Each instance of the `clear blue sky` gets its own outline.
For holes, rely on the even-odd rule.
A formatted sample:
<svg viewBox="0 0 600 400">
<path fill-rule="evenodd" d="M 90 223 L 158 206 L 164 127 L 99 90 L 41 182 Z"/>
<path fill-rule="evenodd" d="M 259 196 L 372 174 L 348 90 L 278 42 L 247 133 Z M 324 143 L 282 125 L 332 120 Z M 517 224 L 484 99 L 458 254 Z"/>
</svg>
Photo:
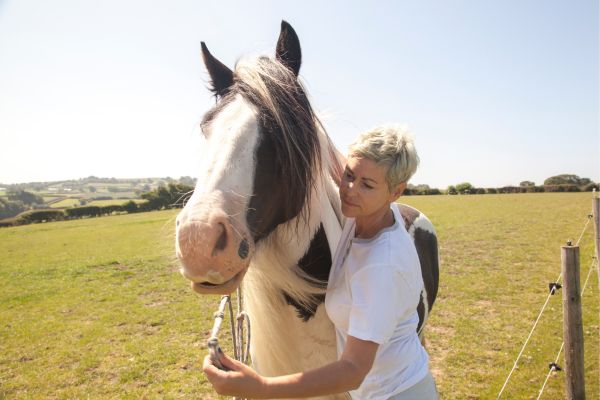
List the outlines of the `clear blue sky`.
<svg viewBox="0 0 600 400">
<path fill-rule="evenodd" d="M 213 53 L 231 67 L 242 55 L 273 54 L 281 19 L 289 21 L 298 32 L 303 50 L 302 79 L 333 140 L 343 150 L 360 131 L 385 122 L 405 123 L 414 132 L 422 163 L 412 182 L 443 188 L 464 181 L 483 187 L 505 186 L 529 179 L 539 184 L 549 176 L 567 172 L 600 181 L 599 84 L 599 12 L 597 0 L 395 1 L 182 1 L 0 0 L 0 183 L 75 179 L 91 175 L 120 178 L 196 175 L 202 144 L 197 123 L 214 101 L 206 89 L 207 77 L 200 56 L 200 41 L 205 41 Z"/>
</svg>

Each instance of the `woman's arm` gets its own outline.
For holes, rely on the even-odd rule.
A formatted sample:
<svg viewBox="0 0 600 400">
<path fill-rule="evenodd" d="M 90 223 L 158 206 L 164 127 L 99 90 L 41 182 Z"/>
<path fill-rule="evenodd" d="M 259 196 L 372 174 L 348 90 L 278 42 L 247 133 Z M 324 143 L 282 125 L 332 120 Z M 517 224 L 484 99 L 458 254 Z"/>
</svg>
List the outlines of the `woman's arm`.
<svg viewBox="0 0 600 400">
<path fill-rule="evenodd" d="M 284 376 L 272 377 L 262 377 L 249 367 L 222 354 L 221 360 L 226 367 L 233 371 L 223 371 L 216 368 L 211 362 L 208 356 L 204 360 L 204 371 L 207 377 L 218 393 L 224 395 L 248 397 L 257 399 L 310 397 L 344 392 L 358 388 L 372 367 L 379 344 L 348 336 L 344 352 L 339 360 L 319 368 Z"/>
</svg>

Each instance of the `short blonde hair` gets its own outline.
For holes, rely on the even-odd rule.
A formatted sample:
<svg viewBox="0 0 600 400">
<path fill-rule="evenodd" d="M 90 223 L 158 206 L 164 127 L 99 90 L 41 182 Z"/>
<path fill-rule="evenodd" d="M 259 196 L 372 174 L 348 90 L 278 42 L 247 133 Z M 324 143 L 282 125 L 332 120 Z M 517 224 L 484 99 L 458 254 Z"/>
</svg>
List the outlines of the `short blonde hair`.
<svg viewBox="0 0 600 400">
<path fill-rule="evenodd" d="M 388 170 L 386 176 L 386 181 L 391 191 L 400 183 L 406 183 L 416 171 L 419 163 L 419 158 L 415 148 L 412 136 L 408 130 L 403 126 L 391 124 L 376 127 L 360 134 L 356 140 L 349 146 L 349 154 L 356 156 L 370 159 L 374 161 L 378 164 L 387 166 Z"/>
</svg>

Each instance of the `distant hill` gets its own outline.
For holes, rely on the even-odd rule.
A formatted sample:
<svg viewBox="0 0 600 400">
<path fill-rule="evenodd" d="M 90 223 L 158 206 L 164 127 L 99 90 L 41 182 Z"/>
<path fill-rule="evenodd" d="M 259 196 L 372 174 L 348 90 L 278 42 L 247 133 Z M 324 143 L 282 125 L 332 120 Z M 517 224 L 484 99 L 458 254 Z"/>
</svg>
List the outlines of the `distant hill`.
<svg viewBox="0 0 600 400">
<path fill-rule="evenodd" d="M 45 182 L 33 182 L 13 184 L 6 184 L 0 183 L 0 196 L 4 192 L 13 190 L 24 190 L 32 192 L 43 192 L 61 194 L 109 192 L 107 193 L 132 192 L 146 192 L 161 186 L 165 186 L 170 183 L 179 183 L 191 186 L 195 185 L 196 180 L 188 176 L 184 176 L 177 179 L 169 177 L 161 178 L 136 178 L 128 179 L 106 178 L 91 176 L 82 179 Z"/>
<path fill-rule="evenodd" d="M 90 176 L 83 179 L 45 182 L 34 182 L 14 184 L 0 184 L 0 219 L 12 217 L 24 211 L 35 209 L 64 209 L 89 205 L 105 206 L 112 205 L 121 205 L 131 200 L 138 202 L 145 202 L 141 195 L 152 191 L 160 187 L 165 187 L 171 184 L 180 184 L 195 187 L 195 179 L 186 176 L 175 179 L 170 177 L 160 178 L 137 178 L 129 179 L 103 178 Z M 23 192 L 34 195 L 38 200 L 34 202 L 26 202 L 21 199 Z"/>
</svg>

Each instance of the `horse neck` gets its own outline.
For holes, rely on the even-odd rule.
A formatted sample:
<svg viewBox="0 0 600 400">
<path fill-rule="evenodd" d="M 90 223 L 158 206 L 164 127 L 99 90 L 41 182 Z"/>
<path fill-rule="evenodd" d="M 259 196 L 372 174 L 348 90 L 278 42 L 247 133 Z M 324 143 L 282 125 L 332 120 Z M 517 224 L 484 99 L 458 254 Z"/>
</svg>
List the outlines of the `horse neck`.
<svg viewBox="0 0 600 400">
<path fill-rule="evenodd" d="M 288 305 L 283 299 L 283 292 L 301 304 L 308 304 L 314 300 L 314 294 L 324 295 L 324 287 L 312 284 L 302 273 L 298 265 L 321 226 L 325 232 L 329 246 L 330 254 L 333 255 L 341 234 L 341 223 L 336 212 L 339 207 L 339 199 L 334 181 L 327 172 L 318 175 L 308 201 L 304 204 L 303 214 L 306 218 L 299 216 L 279 226 L 269 236 L 258 243 L 257 248 L 244 282 L 245 303 L 253 325 L 252 343 L 251 350 L 254 366 L 260 372 L 267 375 L 280 375 L 304 370 L 308 368 L 334 361 L 336 357 L 334 329 L 326 315 L 323 307 L 319 307 L 314 316 L 307 322 L 299 319 L 295 308 Z M 324 152 L 322 171 L 328 171 L 329 163 L 327 153 Z"/>
<path fill-rule="evenodd" d="M 259 242 L 246 281 L 261 281 L 253 283 L 261 286 L 268 285 L 274 290 L 284 290 L 293 297 L 301 300 L 318 293 L 322 294 L 324 289 L 318 289 L 307 281 L 298 270 L 297 263 L 306 253 L 314 236 L 322 226 L 326 235 L 332 257 L 341 234 L 342 218 L 337 186 L 331 172 L 339 167 L 339 160 L 335 156 L 335 150 L 326 133 L 320 127 L 317 132 L 319 138 L 321 154 L 321 160 L 320 171 L 314 171 L 315 175 L 314 184 L 300 214 L 287 222 L 276 227 L 270 235 Z"/>
</svg>

